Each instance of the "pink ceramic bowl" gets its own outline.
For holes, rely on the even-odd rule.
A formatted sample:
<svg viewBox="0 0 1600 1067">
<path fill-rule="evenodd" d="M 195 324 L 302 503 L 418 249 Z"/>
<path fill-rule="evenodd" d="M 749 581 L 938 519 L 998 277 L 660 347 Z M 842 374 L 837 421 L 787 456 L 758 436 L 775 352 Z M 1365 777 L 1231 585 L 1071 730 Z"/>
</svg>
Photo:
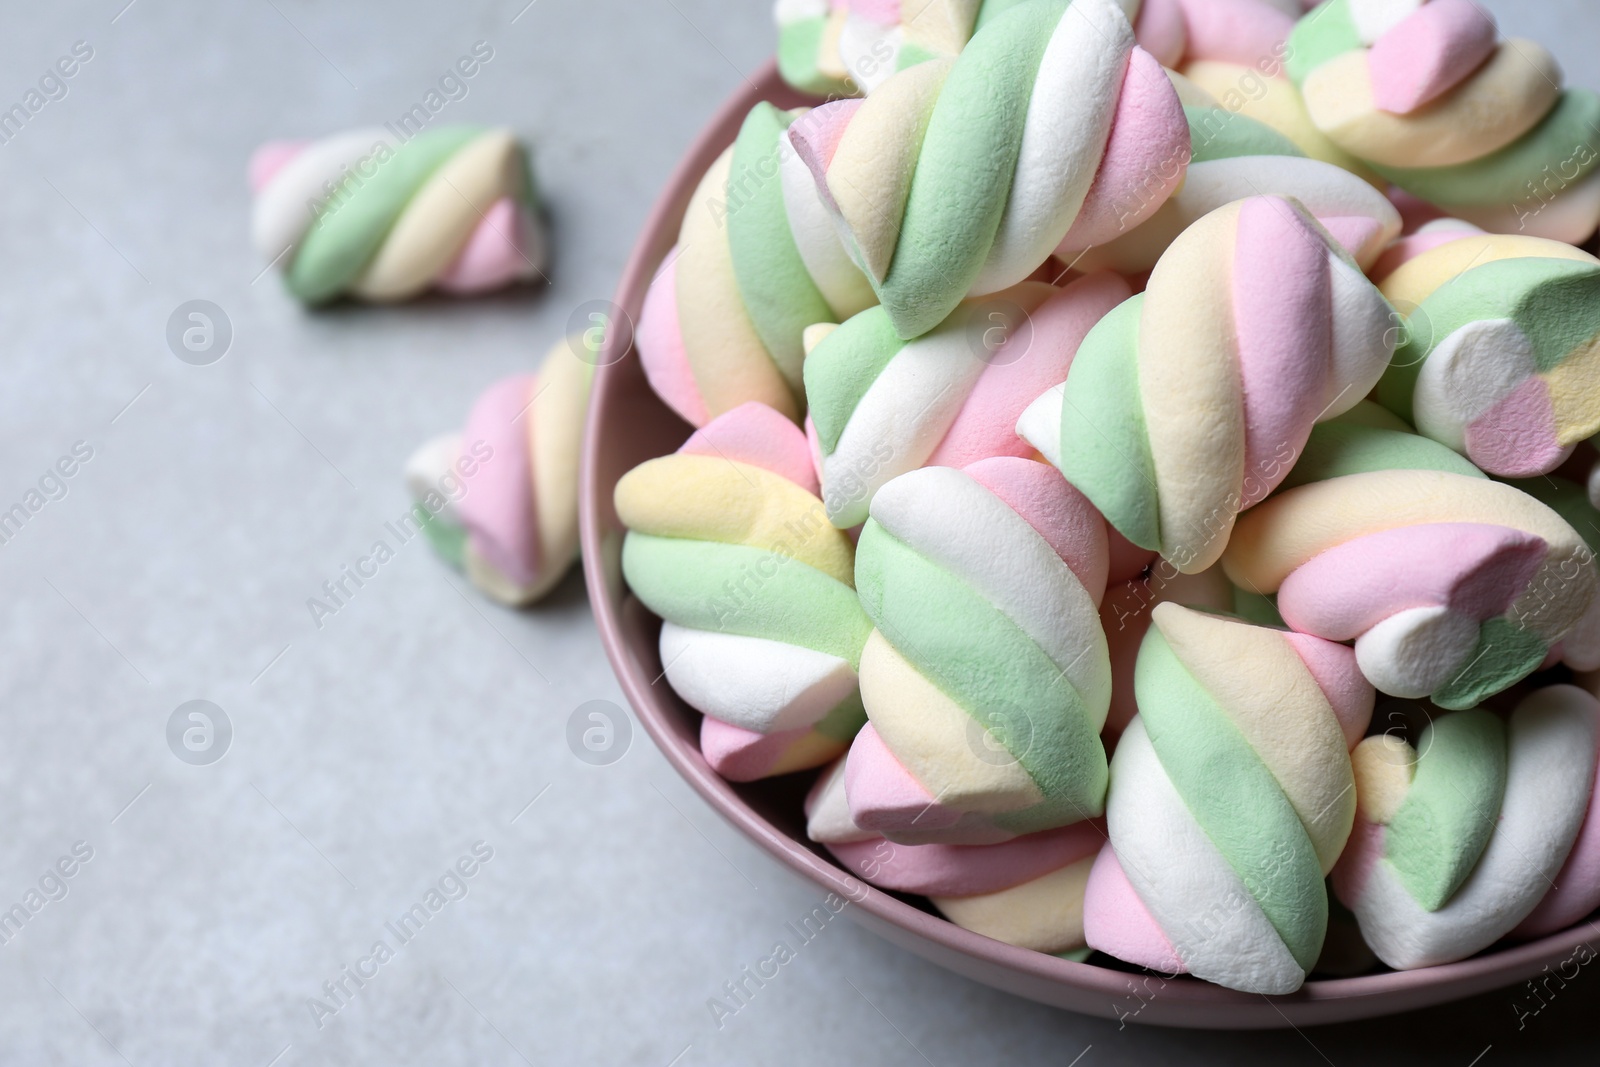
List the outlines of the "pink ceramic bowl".
<svg viewBox="0 0 1600 1067">
<path fill-rule="evenodd" d="M 764 98 L 786 108 L 810 102 L 785 87 L 771 65 L 722 107 L 676 170 L 648 220 L 621 279 L 615 302 L 624 314 L 608 339 L 594 386 L 580 481 L 582 544 L 588 590 L 605 648 L 636 714 L 674 767 L 723 817 L 795 872 L 828 891 L 849 892 L 857 902 L 847 913 L 890 941 L 969 978 L 1034 1000 L 1084 1013 L 1164 1025 L 1238 1029 L 1333 1023 L 1422 1008 L 1517 983 L 1570 956 L 1592 931 L 1586 926 L 1449 965 L 1415 971 L 1310 981 L 1294 995 L 1272 998 L 1236 992 L 1187 977 L 1164 982 L 1088 963 L 1076 963 L 1005 945 L 957 927 L 910 899 L 864 886 L 805 837 L 801 802 L 813 775 L 803 774 L 747 785 L 728 783 L 711 771 L 697 747 L 700 715 L 680 700 L 663 680 L 658 648 L 659 622 L 630 595 L 621 577 L 620 551 L 624 530 L 613 508 L 613 489 L 622 475 L 640 462 L 675 451 L 691 431 L 649 390 L 627 324 L 637 322 L 648 283 L 675 241 L 686 205 L 703 172 L 734 139 L 748 109 Z"/>
</svg>

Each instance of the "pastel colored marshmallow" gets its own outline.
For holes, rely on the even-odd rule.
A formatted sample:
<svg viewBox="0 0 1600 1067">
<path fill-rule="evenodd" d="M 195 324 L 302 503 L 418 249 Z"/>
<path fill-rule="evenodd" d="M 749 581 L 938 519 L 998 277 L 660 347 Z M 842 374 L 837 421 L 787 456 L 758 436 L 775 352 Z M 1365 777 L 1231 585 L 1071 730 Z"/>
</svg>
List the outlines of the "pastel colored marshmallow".
<svg viewBox="0 0 1600 1067">
<path fill-rule="evenodd" d="M 1096 817 L 1101 811 L 1106 781 L 1105 755 L 1099 739 L 1110 697 L 1109 662 L 1098 615 L 1109 561 L 1104 521 L 1052 467 L 1037 461 L 1001 456 L 962 468 L 926 467 L 893 479 L 875 494 L 857 553 L 856 586 L 873 628 L 861 656 L 862 699 L 870 722 L 853 743 L 845 770 L 851 813 L 857 825 L 901 843 L 991 844 Z"/>
<path fill-rule="evenodd" d="M 1189 132 L 1177 94 L 1156 61 L 1137 45 L 1126 13 L 1112 0 L 1041 0 L 1012 6 L 980 28 L 957 57 L 919 63 L 891 77 L 863 102 L 843 101 L 818 107 L 809 126 L 793 138 L 843 236 L 846 249 L 871 282 L 900 338 L 915 338 L 938 326 L 965 298 L 996 293 L 1029 278 L 1054 252 L 1069 259 L 1150 214 L 1180 185 Z"/>
<path fill-rule="evenodd" d="M 1431 441 L 1382 424 L 1361 409 L 1356 418 L 1320 425 L 1283 490 L 1241 517 L 1221 562 L 1237 585 L 1277 595 L 1277 606 L 1289 626 L 1333 641 L 1354 640 L 1357 660 L 1368 679 L 1390 695 L 1430 698 L 1445 709 L 1470 708 L 1542 667 L 1560 641 L 1576 631 L 1594 605 L 1596 583 L 1594 555 L 1585 541 L 1557 511 L 1514 486 L 1491 481 L 1458 454 Z"/>
<path fill-rule="evenodd" d="M 1579 443 L 1600 432 L 1600 260 L 1568 245 L 1536 237 L 1490 235 L 1467 228 L 1435 226 L 1386 256 L 1388 272 L 1380 287 L 1405 315 L 1404 339 L 1377 390 L 1377 398 L 1425 435 L 1462 453 L 1489 473 L 1509 478 L 1549 474 L 1563 463 Z"/>
<path fill-rule="evenodd" d="M 389 129 L 360 130 L 308 142 L 271 142 L 258 150 L 248 167 L 253 194 L 251 238 L 262 258 L 281 270 L 288 290 L 297 298 L 315 306 L 341 297 L 382 303 L 409 299 L 431 288 L 459 294 L 482 292 L 541 277 L 547 254 L 544 224 L 527 151 L 509 131 L 445 125 L 402 141 Z"/>
<path fill-rule="evenodd" d="M 1219 208 L 1186 230 L 1162 255 L 1145 289 L 1102 320 L 1082 343 L 1062 390 L 1045 394 L 1024 415 L 1019 430 L 1135 545 L 1158 552 L 1185 574 L 1203 571 L 1220 559 L 1238 514 L 1266 497 L 1288 475 L 1314 425 L 1350 409 L 1374 386 L 1389 362 L 1394 342 L 1389 305 L 1328 233 L 1298 203 L 1276 197 L 1255 197 Z"/>
<path fill-rule="evenodd" d="M 927 896 L 938 910 L 957 925 L 1011 945 L 1057 955 L 1083 950 L 1083 893 L 1093 861 L 1105 837 L 1104 824 L 1097 820 L 1040 832 L 992 845 L 902 844 L 857 827 L 850 814 L 843 762 L 824 770 L 805 801 L 808 837 L 823 844 L 850 873 L 884 889 Z"/>
<path fill-rule="evenodd" d="M 714 770 L 730 780 L 749 781 L 817 767 L 840 757 L 865 720 L 857 680 L 863 647 L 872 628 L 853 588 L 854 544 L 826 521 L 804 433 L 780 412 L 752 402 L 736 407 L 695 432 L 675 454 L 648 461 L 626 474 L 614 490 L 617 514 L 628 530 L 622 548 L 622 570 L 632 594 L 663 621 L 660 643 L 663 674 L 676 693 L 703 715 L 701 752 Z"/>
<path fill-rule="evenodd" d="M 909 342 L 899 339 L 882 307 L 871 308 L 822 336 L 808 356 L 804 372 L 809 413 L 808 425 L 819 457 L 823 499 L 833 524 L 846 529 L 865 521 L 874 492 L 893 478 L 926 465 L 958 467 L 996 456 L 1032 457 L 1034 448 L 1016 434 L 1017 419 L 1038 395 L 1065 377 L 1081 341 L 1104 315 L 1132 294 L 1126 282 L 1111 273 L 1080 278 L 1063 289 L 1031 281 L 990 297 L 968 301 L 934 331 Z"/>
<path fill-rule="evenodd" d="M 1275 996 L 1299 989 L 1321 953 L 1328 912 L 1324 880 L 1345 847 L 1355 818 L 1356 793 L 1349 749 L 1365 731 L 1373 709 L 1374 691 L 1361 680 L 1350 649 L 1326 641 L 1164 603 L 1156 606 L 1139 657 L 1135 681 L 1140 713 L 1126 729 L 1114 753 L 1106 815 L 1109 840 L 1090 876 L 1085 899 L 1085 932 L 1089 945 L 1141 966 L 1194 975 L 1230 988 Z"/>
<path fill-rule="evenodd" d="M 1525 936 L 1577 919 L 1600 902 L 1593 880 L 1596 844 L 1587 819 L 1593 804 L 1600 703 L 1578 687 L 1557 684 L 1524 697 L 1507 720 L 1481 707 L 1432 720 L 1413 746 L 1396 737 L 1368 737 L 1355 752 L 1359 801 L 1358 827 L 1333 876 L 1333 888 L 1358 919 L 1364 939 L 1386 964 L 1400 971 L 1452 962 L 1478 953 L 1525 924 Z"/>
<path fill-rule="evenodd" d="M 664 402 L 696 428 L 745 403 L 758 402 L 798 422 L 803 413 L 802 367 L 805 329 L 817 323 L 842 321 L 875 303 L 871 287 L 847 257 L 813 183 L 788 139 L 795 126 L 807 123 L 805 112 L 785 112 L 764 101 L 749 111 L 735 143 L 713 163 L 690 199 L 678 239 L 647 291 L 636 333 L 636 344 L 647 379 Z"/>
<path fill-rule="evenodd" d="M 429 441 L 408 461 L 405 478 L 423 528 L 441 556 L 461 570 L 488 597 L 511 606 L 527 606 L 546 595 L 578 559 L 578 463 L 591 382 L 599 353 L 580 336 L 556 344 L 536 374 L 514 376 L 492 385 L 475 403 L 461 432 Z"/>
<path fill-rule="evenodd" d="M 1586 89 L 1564 87 L 1561 69 L 1549 51 L 1533 41 L 1500 38 L 1492 18 L 1470 0 L 1408 0 L 1404 3 L 1379 3 L 1372 0 L 1330 0 L 1301 20 L 1289 38 L 1288 72 L 1302 92 L 1308 118 L 1320 133 L 1398 188 L 1486 229 L 1579 243 L 1593 234 L 1600 219 L 1600 153 L 1590 144 L 1600 115 L 1600 96 Z"/>
</svg>

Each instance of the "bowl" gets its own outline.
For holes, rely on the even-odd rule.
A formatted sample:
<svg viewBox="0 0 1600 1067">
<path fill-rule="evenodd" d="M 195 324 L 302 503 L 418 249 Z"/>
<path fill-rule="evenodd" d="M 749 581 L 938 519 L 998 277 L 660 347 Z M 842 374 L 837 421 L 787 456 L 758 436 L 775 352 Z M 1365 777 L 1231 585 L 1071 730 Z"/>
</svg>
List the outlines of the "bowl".
<svg viewBox="0 0 1600 1067">
<path fill-rule="evenodd" d="M 934 913 L 919 899 L 874 889 L 854 877 L 805 836 L 801 803 L 814 774 L 797 774 L 750 784 L 727 783 L 708 767 L 697 745 L 700 717 L 665 682 L 658 652 L 659 622 L 628 592 L 620 570 L 623 528 L 613 506 L 613 489 L 623 474 L 645 460 L 675 452 L 692 430 L 651 392 L 634 348 L 631 325 L 638 321 L 647 286 L 676 240 L 686 206 L 704 171 L 736 137 L 747 110 L 763 99 L 785 108 L 817 103 L 786 88 L 771 64 L 725 102 L 677 167 L 644 226 L 615 293 L 616 320 L 599 359 L 584 444 L 580 485 L 582 548 L 588 591 L 605 650 L 636 715 L 673 767 L 722 817 L 800 877 L 852 901 L 843 911 L 879 936 L 953 972 L 1009 993 L 1077 1012 L 1159 1025 L 1225 1029 L 1259 1029 L 1350 1021 L 1437 1005 L 1523 981 L 1567 959 L 1591 934 L 1586 925 L 1455 963 L 1418 970 L 1309 981 L 1293 995 L 1272 997 L 1237 992 L 1188 977 L 1166 980 L 1090 962 L 1074 962 L 1006 945 L 960 928 Z"/>
</svg>

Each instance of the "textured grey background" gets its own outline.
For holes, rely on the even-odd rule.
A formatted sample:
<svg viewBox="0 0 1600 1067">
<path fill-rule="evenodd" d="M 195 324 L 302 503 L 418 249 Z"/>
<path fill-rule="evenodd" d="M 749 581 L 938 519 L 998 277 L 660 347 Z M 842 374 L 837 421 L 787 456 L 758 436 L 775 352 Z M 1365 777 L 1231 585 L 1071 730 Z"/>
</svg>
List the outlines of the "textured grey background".
<svg viewBox="0 0 1600 1067">
<path fill-rule="evenodd" d="M 712 109 L 772 48 L 767 0 L 536 0 L 428 4 L 107 0 L 92 4 L 5 4 L 0 32 L 0 104 L 9 105 L 79 39 L 95 56 L 0 154 L 0 509 L 11 506 L 79 439 L 96 455 L 0 555 L 0 908 L 19 900 L 79 840 L 94 856 L 0 953 L 0 1065 L 444 1064 L 1055 1063 L 1516 1063 L 1587 1046 L 1600 982 L 1587 971 L 1519 1031 L 1515 991 L 1378 1025 L 1242 1036 L 1124 1029 L 1015 1000 L 939 971 L 844 922 L 832 924 L 720 1031 L 705 1004 L 820 898 L 723 825 L 674 775 L 641 732 L 619 764 L 588 767 L 567 750 L 566 718 L 584 700 L 619 699 L 575 576 L 537 613 L 516 615 L 481 604 L 415 542 L 318 632 L 304 603 L 406 508 L 397 470 L 413 445 L 458 421 L 486 382 L 532 364 L 580 301 L 608 295 L 657 189 Z M 539 173 L 557 222 L 553 290 L 472 302 L 304 314 L 248 251 L 243 163 L 261 139 L 322 133 L 397 116 L 480 38 L 496 55 L 445 118 L 513 124 L 539 143 Z M 454 901 L 319 1030 L 307 1003 L 479 839 L 495 854 Z M 1582 82 L 1599 84 L 1600 19 L 1591 0 L 1493 5 L 1510 29 L 1549 40 Z M 178 303 L 201 297 L 224 307 L 236 333 L 230 353 L 212 367 L 186 366 L 165 348 L 165 322 Z M 235 730 L 231 751 L 212 767 L 184 765 L 165 746 L 168 715 L 194 697 L 225 707 Z"/>
</svg>

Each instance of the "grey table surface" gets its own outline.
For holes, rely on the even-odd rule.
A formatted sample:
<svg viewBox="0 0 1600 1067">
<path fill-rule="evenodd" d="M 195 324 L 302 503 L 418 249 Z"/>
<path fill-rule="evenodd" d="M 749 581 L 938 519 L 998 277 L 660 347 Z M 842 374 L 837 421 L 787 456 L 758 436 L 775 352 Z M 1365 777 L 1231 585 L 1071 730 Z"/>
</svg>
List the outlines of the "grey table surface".
<svg viewBox="0 0 1600 1067">
<path fill-rule="evenodd" d="M 31 899 L 45 905 L 0 945 L 0 1064 L 136 1065 L 936 1063 L 1517 1063 L 1585 1048 L 1600 979 L 1577 980 L 1534 1015 L 1516 990 L 1377 1024 L 1238 1036 L 1124 1028 L 1014 999 L 941 971 L 847 923 L 832 924 L 736 1015 L 715 1022 L 706 1004 L 820 898 L 718 819 L 676 776 L 639 729 L 619 763 L 587 766 L 568 749 L 567 718 L 584 701 L 620 699 L 576 575 L 538 612 L 515 614 L 482 603 L 415 541 L 319 628 L 305 605 L 407 508 L 397 471 L 417 442 L 457 424 L 485 383 L 532 364 L 581 301 L 608 296 L 659 186 L 715 105 L 765 60 L 774 39 L 766 0 L 517 0 L 319 4 L 298 0 L 104 2 L 6 5 L 0 23 L 0 105 L 18 101 L 80 40 L 93 55 L 0 150 L 0 511 L 22 500 L 74 445 L 93 454 L 0 552 L 0 909 Z M 549 287 L 485 300 L 306 314 L 248 250 L 244 160 L 262 139 L 319 134 L 399 116 L 480 40 L 494 55 L 447 118 L 510 124 L 535 140 L 557 248 Z M 1509 29 L 1549 41 L 1579 82 L 1600 84 L 1600 14 L 1591 0 L 1490 3 Z M 233 325 L 229 352 L 209 367 L 180 363 L 164 340 L 169 315 L 191 298 L 215 301 Z M 224 708 L 234 735 L 221 761 L 194 767 L 174 757 L 166 730 L 176 707 L 195 698 Z M 442 880 L 452 899 L 404 945 L 386 927 Z M 323 990 L 370 955 L 380 937 L 396 948 L 343 1007 Z M 474 847 L 493 856 L 459 882 L 447 875 Z"/>
</svg>

